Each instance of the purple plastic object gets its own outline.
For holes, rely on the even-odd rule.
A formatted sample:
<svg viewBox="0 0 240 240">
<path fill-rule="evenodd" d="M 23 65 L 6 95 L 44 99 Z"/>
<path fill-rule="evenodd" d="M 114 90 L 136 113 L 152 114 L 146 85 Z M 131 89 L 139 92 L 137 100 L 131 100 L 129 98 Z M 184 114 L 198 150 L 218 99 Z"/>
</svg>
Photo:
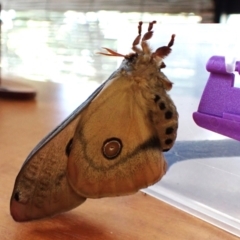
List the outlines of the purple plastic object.
<svg viewBox="0 0 240 240">
<path fill-rule="evenodd" d="M 225 65 L 225 58 L 221 56 L 212 56 L 209 60 L 205 68 L 210 72 L 210 76 L 203 92 L 202 97 L 199 104 L 198 111 L 193 113 L 193 118 L 197 125 L 199 126 L 218 133 L 240 141 L 240 88 L 234 87 L 234 79 L 235 77 L 233 73 L 227 73 Z M 236 66 L 235 70 L 240 74 L 240 62 L 236 62 Z"/>
</svg>

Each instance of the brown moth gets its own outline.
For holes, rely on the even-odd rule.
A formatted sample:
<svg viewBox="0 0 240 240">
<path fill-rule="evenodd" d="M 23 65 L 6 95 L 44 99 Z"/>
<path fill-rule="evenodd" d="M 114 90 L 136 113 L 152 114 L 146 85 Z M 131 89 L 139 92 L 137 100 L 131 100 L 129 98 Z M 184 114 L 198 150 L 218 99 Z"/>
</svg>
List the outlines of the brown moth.
<svg viewBox="0 0 240 240">
<path fill-rule="evenodd" d="M 123 55 L 106 48 L 108 53 L 100 53 L 106 55 L 124 57 L 123 61 L 119 68 L 81 105 L 59 126 L 39 143 L 30 154 L 24 163 L 16 179 L 10 203 L 11 216 L 17 221 L 26 221 L 45 217 L 69 210 L 83 203 L 88 198 L 96 198 L 125 195 L 137 192 L 140 188 L 145 188 L 159 181 L 166 171 L 166 164 L 163 153 L 171 148 L 175 142 L 178 125 L 178 115 L 175 105 L 167 93 L 172 88 L 172 84 L 161 70 L 165 65 L 163 60 L 171 51 L 175 36 L 173 34 L 167 46 L 161 47 L 152 52 L 147 42 L 153 35 L 152 29 L 155 21 L 149 23 L 148 30 L 141 39 L 142 21 L 138 27 L 138 35 L 134 41 L 132 47 L 134 53 Z"/>
</svg>

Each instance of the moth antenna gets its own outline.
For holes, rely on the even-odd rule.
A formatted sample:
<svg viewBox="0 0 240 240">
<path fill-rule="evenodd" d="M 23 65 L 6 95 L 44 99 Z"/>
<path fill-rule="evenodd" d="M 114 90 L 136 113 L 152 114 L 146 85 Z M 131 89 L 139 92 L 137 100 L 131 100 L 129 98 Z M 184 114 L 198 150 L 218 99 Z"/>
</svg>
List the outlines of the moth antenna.
<svg viewBox="0 0 240 240">
<path fill-rule="evenodd" d="M 138 25 L 138 35 L 135 39 L 132 44 L 132 48 L 135 52 L 139 52 L 141 51 L 140 49 L 136 47 L 140 42 L 142 30 L 142 26 L 143 22 L 141 20 Z"/>
<path fill-rule="evenodd" d="M 175 35 L 176 34 L 172 34 L 170 42 L 168 43 L 168 47 L 172 47 L 174 45 Z"/>
<path fill-rule="evenodd" d="M 157 56 L 161 58 L 163 58 L 167 56 L 171 51 L 171 47 L 173 46 L 175 37 L 175 35 L 174 33 L 171 37 L 171 39 L 168 44 L 167 46 L 164 46 L 157 49 L 152 55 L 153 58 Z"/>
<path fill-rule="evenodd" d="M 140 20 L 138 27 L 138 35 L 141 35 L 142 31 L 142 26 L 143 22 L 141 21 Z"/>
<path fill-rule="evenodd" d="M 139 44 L 141 37 L 141 35 L 138 35 L 133 42 L 133 44 L 131 45 L 135 46 Z"/>
<path fill-rule="evenodd" d="M 150 21 L 148 28 L 148 32 L 144 34 L 143 39 L 142 37 L 142 41 L 144 41 L 148 40 L 152 37 L 153 33 L 152 29 L 154 24 L 156 24 L 156 21 L 152 21 L 151 23 Z"/>
<path fill-rule="evenodd" d="M 149 33 L 152 29 L 154 24 L 156 24 L 156 21 L 155 20 L 149 23 L 148 31 Z"/>
<path fill-rule="evenodd" d="M 98 54 L 109 56 L 112 56 L 125 57 L 125 55 L 118 53 L 108 48 L 102 48 L 108 51 L 110 53 L 106 53 L 98 52 L 96 53 Z"/>
<path fill-rule="evenodd" d="M 145 33 L 142 39 L 142 42 L 148 40 L 152 37 L 153 33 L 153 31 L 152 31 Z"/>
</svg>

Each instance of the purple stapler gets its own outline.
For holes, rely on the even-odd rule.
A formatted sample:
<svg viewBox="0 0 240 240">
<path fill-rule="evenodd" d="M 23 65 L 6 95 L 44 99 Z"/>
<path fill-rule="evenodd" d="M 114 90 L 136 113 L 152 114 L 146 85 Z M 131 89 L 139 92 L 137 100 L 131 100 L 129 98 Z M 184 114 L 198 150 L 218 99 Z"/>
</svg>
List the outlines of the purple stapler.
<svg viewBox="0 0 240 240">
<path fill-rule="evenodd" d="M 199 126 L 218 133 L 240 141 L 240 88 L 234 87 L 234 81 L 235 75 L 226 71 L 225 57 L 219 56 L 212 56 L 209 60 L 206 67 L 210 74 L 209 78 L 204 90 L 199 104 L 198 111 L 193 113 L 193 118 L 197 125 Z M 235 70 L 240 75 L 240 62 L 236 61 Z"/>
</svg>

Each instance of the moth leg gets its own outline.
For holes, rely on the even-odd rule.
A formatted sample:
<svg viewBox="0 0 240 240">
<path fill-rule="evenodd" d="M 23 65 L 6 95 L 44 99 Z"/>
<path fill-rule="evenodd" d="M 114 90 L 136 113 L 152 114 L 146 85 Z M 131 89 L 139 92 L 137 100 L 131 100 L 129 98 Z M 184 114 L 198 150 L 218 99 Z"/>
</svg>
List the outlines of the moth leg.
<svg viewBox="0 0 240 240">
<path fill-rule="evenodd" d="M 175 35 L 174 33 L 171 37 L 171 38 L 167 46 L 165 46 L 158 48 L 153 54 L 152 52 L 152 56 L 153 58 L 157 56 L 157 57 L 164 58 L 171 52 L 171 47 L 173 46 L 175 37 Z"/>
</svg>

